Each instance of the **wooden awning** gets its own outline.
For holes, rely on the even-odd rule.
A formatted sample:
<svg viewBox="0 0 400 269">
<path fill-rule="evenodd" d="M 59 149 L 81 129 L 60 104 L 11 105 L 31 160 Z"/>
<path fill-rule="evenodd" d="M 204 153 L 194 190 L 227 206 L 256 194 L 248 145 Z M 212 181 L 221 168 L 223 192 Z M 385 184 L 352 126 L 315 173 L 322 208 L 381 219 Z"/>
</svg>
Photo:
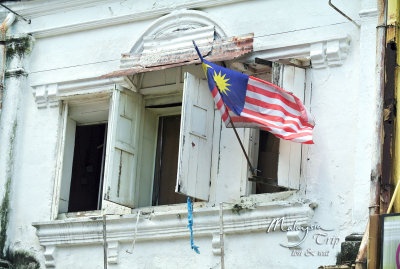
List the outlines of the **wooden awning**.
<svg viewBox="0 0 400 269">
<path fill-rule="evenodd" d="M 200 63 L 199 58 L 193 46 L 191 41 L 180 42 L 173 38 L 168 40 L 169 44 L 168 48 L 162 46 L 158 47 L 157 42 L 153 42 L 149 49 L 143 51 L 139 54 L 126 54 L 122 56 L 121 63 L 121 69 L 104 75 L 100 77 L 101 79 L 125 76 L 130 76 L 135 74 L 166 69 L 168 68 L 187 65 L 191 64 Z M 232 60 L 242 56 L 253 51 L 253 43 L 254 33 L 215 40 L 212 34 L 212 39 L 205 42 L 199 42 L 198 46 L 203 57 L 207 60 L 211 62 Z M 163 40 L 165 45 L 166 39 Z"/>
</svg>

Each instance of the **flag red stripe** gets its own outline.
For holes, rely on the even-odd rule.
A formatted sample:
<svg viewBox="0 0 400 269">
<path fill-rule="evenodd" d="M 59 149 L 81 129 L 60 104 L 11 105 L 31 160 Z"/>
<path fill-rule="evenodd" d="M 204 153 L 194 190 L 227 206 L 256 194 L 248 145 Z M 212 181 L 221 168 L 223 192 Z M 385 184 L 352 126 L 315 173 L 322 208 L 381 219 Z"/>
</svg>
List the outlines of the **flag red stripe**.
<svg viewBox="0 0 400 269">
<path fill-rule="evenodd" d="M 242 115 L 241 117 L 244 118 L 248 118 L 249 120 L 265 126 L 271 128 L 282 130 L 289 133 L 295 133 L 300 132 L 304 129 L 301 129 L 297 130 L 292 127 L 286 125 L 282 126 L 278 126 L 276 125 L 265 121 L 256 116 L 254 117 L 247 117 Z"/>
<path fill-rule="evenodd" d="M 261 79 L 255 77 L 249 76 L 249 80 L 253 80 L 263 83 L 261 84 L 265 84 L 273 88 L 278 90 L 279 91 L 283 91 L 285 93 L 291 95 L 289 96 L 293 96 L 294 95 L 289 92 L 279 87 L 278 86 L 267 81 L 265 81 Z"/>
<path fill-rule="evenodd" d="M 275 110 L 282 113 L 275 113 L 279 115 L 273 115 L 274 112 L 270 112 L 269 114 L 260 112 L 253 109 L 249 106 L 247 106 L 242 110 L 247 112 L 249 112 L 255 115 L 267 119 L 265 120 L 269 120 L 281 122 L 294 122 L 297 124 L 298 128 L 310 127 L 310 128 L 314 127 L 312 125 L 306 122 L 299 117 L 294 116 L 287 112 L 285 113 L 286 112 L 279 110 Z M 278 118 L 282 119 L 284 121 L 279 120 Z"/>
<path fill-rule="evenodd" d="M 278 100 L 279 100 L 283 103 L 292 108 L 295 110 L 299 111 L 299 108 L 297 104 L 290 101 L 285 98 L 277 93 L 274 93 L 257 87 L 249 84 L 247 87 L 248 90 L 262 95 L 264 96 Z"/>
<path fill-rule="evenodd" d="M 296 140 L 296 142 L 307 143 L 307 141 L 311 141 L 312 142 L 312 130 L 304 130 L 303 132 L 299 133 L 300 132 L 285 134 L 281 134 L 282 129 L 277 130 L 274 128 L 267 127 L 263 124 L 259 124 L 255 123 L 253 119 L 249 119 L 245 117 L 232 117 L 232 119 L 236 124 L 237 126 L 244 127 L 259 127 L 268 131 L 272 133 L 276 136 L 283 139 L 288 140 Z M 246 122 L 250 123 L 248 124 L 250 125 L 243 125 L 241 126 L 237 123 L 244 123 Z"/>
<path fill-rule="evenodd" d="M 291 124 L 295 125 L 298 129 L 301 129 L 305 127 L 306 126 L 300 126 L 298 122 L 294 120 L 290 120 L 286 118 L 283 118 L 279 116 L 275 116 L 259 113 L 245 108 L 243 111 L 245 113 L 250 114 L 256 116 L 265 120 L 276 122 L 283 124 Z"/>
<path fill-rule="evenodd" d="M 258 119 L 251 118 L 244 116 L 234 116 L 230 115 L 231 119 L 235 123 L 237 127 L 259 127 L 268 131 L 272 133 L 276 136 L 283 139 L 287 140 L 291 140 L 302 143 L 307 144 L 313 144 L 312 137 L 312 127 L 307 127 L 303 129 L 299 132 L 292 132 L 281 134 L 285 131 L 280 128 L 275 128 L 271 126 L 267 127 L 263 122 L 260 123 Z"/>
<path fill-rule="evenodd" d="M 299 119 L 300 123 L 305 126 L 312 127 L 314 127 L 312 125 L 307 122 L 302 118 L 298 115 L 295 115 L 287 111 L 286 109 L 279 105 L 275 104 L 266 103 L 258 99 L 256 99 L 246 96 L 246 100 L 245 98 L 246 103 L 252 104 L 260 107 L 264 109 L 270 109 L 279 111 L 290 117 Z M 262 113 L 255 111 L 253 112 L 258 113 L 263 115 L 267 115 L 266 113 Z"/>
<path fill-rule="evenodd" d="M 280 88 L 273 84 L 253 77 L 249 77 L 244 107 L 239 116 L 232 112 L 224 103 L 221 95 L 216 86 L 211 92 L 216 105 L 222 116 L 222 119 L 227 127 L 230 127 L 230 121 L 235 122 L 238 127 L 258 127 L 266 130 L 272 133 L 276 136 L 280 138 L 306 144 L 313 144 L 312 135 L 313 124 L 306 109 L 300 100 L 292 94 Z"/>
<path fill-rule="evenodd" d="M 310 127 L 299 128 L 299 130 L 292 130 L 294 129 L 289 126 L 277 126 L 271 123 L 269 123 L 265 122 L 262 118 L 249 114 L 250 116 L 242 115 L 242 116 L 231 117 L 232 121 L 236 122 L 237 123 L 247 123 L 251 124 L 254 123 L 261 126 L 266 126 L 280 130 L 288 131 L 289 130 L 284 128 L 289 127 L 288 129 L 292 129 L 291 133 L 307 132 L 312 130 L 312 128 Z M 253 116 L 255 117 L 249 117 Z"/>
<path fill-rule="evenodd" d="M 229 123 L 229 116 L 228 111 L 227 111 L 222 99 L 219 93 L 217 88 L 215 86 L 212 92 L 211 92 L 215 102 L 218 109 L 221 113 L 221 116 L 226 125 Z"/>
</svg>

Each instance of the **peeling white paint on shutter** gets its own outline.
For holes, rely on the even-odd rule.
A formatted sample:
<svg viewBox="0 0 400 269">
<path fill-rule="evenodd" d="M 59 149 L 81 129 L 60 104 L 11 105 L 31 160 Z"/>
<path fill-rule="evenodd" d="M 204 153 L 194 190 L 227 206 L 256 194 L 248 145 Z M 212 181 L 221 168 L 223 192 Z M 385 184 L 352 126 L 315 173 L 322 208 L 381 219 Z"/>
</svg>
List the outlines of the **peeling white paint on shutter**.
<svg viewBox="0 0 400 269">
<path fill-rule="evenodd" d="M 286 140 L 280 139 L 278 167 L 278 185 L 294 189 L 299 189 L 300 185 L 301 154 L 302 144 L 291 142 Z M 305 83 L 305 69 L 286 65 L 282 65 L 281 67 L 280 75 L 279 86 L 295 95 L 304 103 Z"/>
<path fill-rule="evenodd" d="M 208 88 L 207 81 L 198 78 L 189 73 L 185 73 L 182 108 L 180 142 L 177 179 L 176 192 L 195 198 L 208 201 L 210 192 L 211 170 L 213 141 L 214 109 L 214 103 Z"/>
<path fill-rule="evenodd" d="M 112 97 L 112 110 L 110 116 L 108 133 L 107 146 L 108 150 L 106 158 L 105 184 L 104 193 L 104 199 L 127 207 L 134 208 L 134 200 L 137 160 L 137 148 L 141 109 L 142 105 L 142 95 L 126 91 L 115 90 Z"/>
<path fill-rule="evenodd" d="M 68 104 L 66 104 L 64 111 L 64 121 L 63 148 L 62 172 L 62 176 L 60 192 L 59 208 L 58 213 L 64 213 L 68 212 L 68 207 L 69 201 L 72 172 L 75 142 L 76 122 L 69 117 L 68 113 L 69 109 L 68 108 Z"/>
</svg>

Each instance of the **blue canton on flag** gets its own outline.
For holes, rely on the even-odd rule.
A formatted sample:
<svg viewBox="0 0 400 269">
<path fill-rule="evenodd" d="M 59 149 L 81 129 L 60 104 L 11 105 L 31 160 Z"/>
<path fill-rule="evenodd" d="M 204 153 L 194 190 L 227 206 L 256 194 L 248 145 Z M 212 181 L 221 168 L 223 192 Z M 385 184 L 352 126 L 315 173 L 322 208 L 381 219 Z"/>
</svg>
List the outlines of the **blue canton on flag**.
<svg viewBox="0 0 400 269">
<path fill-rule="evenodd" d="M 240 115 L 244 107 L 246 94 L 247 85 L 249 76 L 217 65 L 204 60 L 203 65 L 204 70 L 207 71 L 206 75 L 208 79 L 208 83 L 210 90 L 214 89 L 217 84 L 218 89 L 224 102 L 235 114 Z"/>
</svg>

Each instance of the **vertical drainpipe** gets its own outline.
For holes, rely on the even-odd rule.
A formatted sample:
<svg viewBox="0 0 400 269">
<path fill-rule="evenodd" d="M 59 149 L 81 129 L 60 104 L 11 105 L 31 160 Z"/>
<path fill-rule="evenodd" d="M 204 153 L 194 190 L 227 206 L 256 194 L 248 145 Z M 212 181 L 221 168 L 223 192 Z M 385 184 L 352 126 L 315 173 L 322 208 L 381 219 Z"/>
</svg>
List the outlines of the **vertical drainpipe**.
<svg viewBox="0 0 400 269">
<path fill-rule="evenodd" d="M 1 117 L 2 104 L 4 88 L 4 84 L 6 67 L 6 41 L 5 43 L 6 37 L 6 33 L 9 27 L 15 20 L 15 16 L 13 13 L 9 13 L 3 22 L 0 27 L 0 61 L 1 59 L 0 68 L 0 115 Z"/>
<path fill-rule="evenodd" d="M 398 49 L 400 46 L 399 40 L 400 34 L 399 35 L 400 9 L 400 0 L 388 0 L 387 29 L 387 36 L 386 40 L 387 48 L 391 47 L 391 49 L 395 52 L 392 56 L 393 60 L 387 57 L 390 65 L 390 60 L 394 61 L 391 66 L 387 66 L 386 71 L 386 76 L 388 80 L 391 76 L 393 78 L 394 90 L 393 117 L 394 123 L 393 144 L 393 165 L 391 181 L 392 186 L 395 186 L 400 179 L 400 118 L 396 114 L 397 101 L 400 97 L 400 69 L 399 71 L 400 55 Z M 397 197 L 394 204 L 394 212 L 400 212 L 400 199 Z M 389 80 L 386 86 L 391 87 Z M 392 187 L 390 191 L 394 191 Z"/>
<path fill-rule="evenodd" d="M 381 189 L 381 180 L 383 176 L 382 169 L 382 155 L 386 152 L 383 148 L 384 142 L 385 141 L 383 133 L 384 125 L 383 121 L 385 80 L 385 69 L 386 35 L 386 16 L 387 0 L 377 0 L 378 14 L 378 24 L 376 32 L 376 82 L 377 104 L 376 109 L 377 113 L 376 120 L 376 125 L 377 141 L 375 150 L 377 155 L 376 158 L 376 162 L 372 168 L 371 174 L 370 191 L 370 196 L 369 215 L 371 217 L 380 213 Z M 356 259 L 355 264 L 356 269 L 362 268 L 375 269 L 377 265 L 370 258 L 369 253 L 367 256 L 367 252 L 374 251 L 373 245 L 371 245 L 371 237 L 375 236 L 375 234 L 370 234 L 370 228 L 371 218 L 370 218 L 366 230 L 362 239 Z M 388 170 L 391 170 L 391 163 L 389 158 Z M 391 152 L 390 148 L 387 152 Z"/>
</svg>

